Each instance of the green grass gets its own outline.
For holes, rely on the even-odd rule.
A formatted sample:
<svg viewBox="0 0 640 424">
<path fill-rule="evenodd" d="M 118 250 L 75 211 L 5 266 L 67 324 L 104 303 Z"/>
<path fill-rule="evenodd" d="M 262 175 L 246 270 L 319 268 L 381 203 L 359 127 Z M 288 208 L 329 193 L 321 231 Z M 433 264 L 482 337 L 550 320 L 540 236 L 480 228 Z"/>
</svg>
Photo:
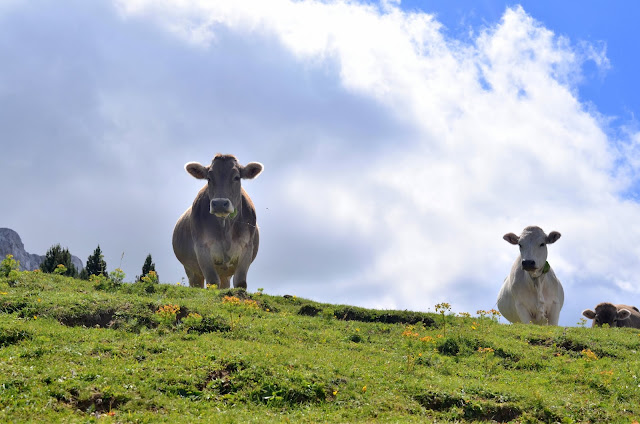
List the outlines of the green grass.
<svg viewBox="0 0 640 424">
<path fill-rule="evenodd" d="M 55 275 L 24 272 L 16 279 L 0 278 L 0 422 L 187 422 L 191 423 L 300 422 L 556 422 L 631 423 L 640 419 L 640 332 L 632 329 L 600 329 L 502 325 L 488 318 L 446 316 L 446 334 L 442 314 L 371 310 L 343 305 L 322 304 L 295 297 L 279 297 L 237 290 L 219 291 L 164 285 L 125 284 L 118 286 L 101 285 Z M 174 305 L 163 315 L 156 312 L 167 305 Z"/>
</svg>

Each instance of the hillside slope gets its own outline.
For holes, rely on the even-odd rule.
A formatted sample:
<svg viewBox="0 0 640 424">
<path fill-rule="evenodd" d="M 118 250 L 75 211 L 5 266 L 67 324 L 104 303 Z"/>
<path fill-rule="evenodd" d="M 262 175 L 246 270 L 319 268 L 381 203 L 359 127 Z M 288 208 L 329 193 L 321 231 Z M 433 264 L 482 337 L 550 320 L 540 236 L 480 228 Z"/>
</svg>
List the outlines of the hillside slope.
<svg viewBox="0 0 640 424">
<path fill-rule="evenodd" d="M 482 317 L 459 317 L 403 311 L 376 311 L 340 305 L 321 304 L 294 297 L 278 297 L 238 290 L 217 291 L 147 283 L 115 284 L 104 281 L 88 282 L 36 272 L 21 272 L 17 279 L 0 278 L 0 422 L 304 422 L 632 422 L 640 420 L 640 331 L 629 329 L 564 328 L 497 324 L 488 312 Z"/>
</svg>

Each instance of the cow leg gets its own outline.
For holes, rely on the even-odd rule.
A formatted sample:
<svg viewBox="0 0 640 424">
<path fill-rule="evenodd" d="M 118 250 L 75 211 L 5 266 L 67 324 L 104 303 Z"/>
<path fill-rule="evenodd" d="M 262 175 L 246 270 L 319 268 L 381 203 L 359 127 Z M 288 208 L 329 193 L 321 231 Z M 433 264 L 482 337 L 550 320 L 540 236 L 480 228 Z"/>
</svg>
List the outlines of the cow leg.
<svg viewBox="0 0 640 424">
<path fill-rule="evenodd" d="M 197 271 L 191 271 L 185 267 L 185 271 L 187 275 L 189 282 L 190 287 L 203 288 L 204 288 L 204 277 L 201 272 Z"/>
<path fill-rule="evenodd" d="M 548 325 L 552 325 L 557 326 L 559 321 L 559 317 L 561 309 L 561 305 L 557 302 L 553 302 L 553 303 L 549 309 L 548 314 Z"/>
<path fill-rule="evenodd" d="M 203 249 L 197 249 L 196 254 L 199 267 L 206 281 L 207 287 L 212 286 L 220 287 L 220 278 L 214 266 L 213 260 L 210 256 L 207 248 Z M 201 250 L 203 253 L 201 254 Z"/>
<path fill-rule="evenodd" d="M 218 288 L 221 288 L 221 283 L 220 278 L 212 265 L 211 268 L 206 269 L 204 270 L 204 274 L 207 286 L 207 287 L 212 286 L 214 286 Z"/>
<path fill-rule="evenodd" d="M 522 303 L 516 302 L 515 306 L 517 314 L 521 323 L 530 324 L 533 320 L 533 318 L 528 310 Z"/>
<path fill-rule="evenodd" d="M 246 249 L 244 254 L 241 258 L 239 262 L 235 273 L 233 277 L 233 284 L 235 288 L 247 288 L 247 278 L 248 270 L 252 262 L 254 257 L 254 253 L 253 249 Z"/>
<path fill-rule="evenodd" d="M 219 288 L 222 289 L 228 289 L 230 286 L 230 277 L 220 277 L 220 281 Z"/>
</svg>

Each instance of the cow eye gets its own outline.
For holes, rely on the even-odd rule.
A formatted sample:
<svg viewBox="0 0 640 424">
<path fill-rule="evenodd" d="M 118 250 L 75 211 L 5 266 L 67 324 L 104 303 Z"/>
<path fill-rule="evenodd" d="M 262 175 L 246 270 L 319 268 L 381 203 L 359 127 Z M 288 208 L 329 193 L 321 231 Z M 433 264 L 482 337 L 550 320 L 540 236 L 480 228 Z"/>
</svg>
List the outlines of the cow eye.
<svg viewBox="0 0 640 424">
<path fill-rule="evenodd" d="M 234 177 L 233 180 L 236 181 L 240 181 L 241 177 L 238 175 Z"/>
<path fill-rule="evenodd" d="M 545 247 L 546 244 L 545 243 L 541 243 L 540 246 L 541 247 Z"/>
</svg>

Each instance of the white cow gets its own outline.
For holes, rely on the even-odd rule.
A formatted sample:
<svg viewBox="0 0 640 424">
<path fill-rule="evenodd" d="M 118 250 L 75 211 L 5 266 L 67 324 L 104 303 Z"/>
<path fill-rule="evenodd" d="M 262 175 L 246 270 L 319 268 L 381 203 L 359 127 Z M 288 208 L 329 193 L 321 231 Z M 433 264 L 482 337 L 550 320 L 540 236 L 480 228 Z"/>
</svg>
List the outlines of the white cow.
<svg viewBox="0 0 640 424">
<path fill-rule="evenodd" d="M 547 236 L 541 228 L 534 226 L 530 226 L 525 228 L 519 237 L 512 233 L 505 234 L 503 238 L 510 243 L 519 246 L 520 254 L 515 261 L 509 275 L 505 280 L 498 296 L 497 305 L 501 314 L 512 323 L 522 322 L 543 325 L 558 325 L 559 316 L 564 300 L 564 292 L 561 284 L 547 261 L 547 245 L 555 242 L 561 237 L 560 233 L 553 231 Z"/>
</svg>

